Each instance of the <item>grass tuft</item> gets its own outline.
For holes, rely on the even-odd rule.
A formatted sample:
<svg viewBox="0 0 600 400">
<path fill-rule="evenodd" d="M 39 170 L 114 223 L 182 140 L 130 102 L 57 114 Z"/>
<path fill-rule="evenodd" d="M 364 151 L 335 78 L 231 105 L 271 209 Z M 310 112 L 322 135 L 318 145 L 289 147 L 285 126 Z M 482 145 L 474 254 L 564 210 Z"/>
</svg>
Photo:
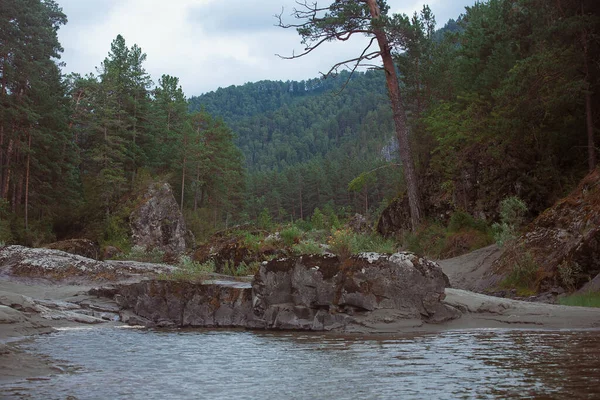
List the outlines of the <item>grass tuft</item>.
<svg viewBox="0 0 600 400">
<path fill-rule="evenodd" d="M 559 299 L 559 304 L 564 305 L 571 306 L 594 307 L 600 307 L 600 292 L 592 292 L 584 294 L 577 294 L 560 298 Z"/>
</svg>

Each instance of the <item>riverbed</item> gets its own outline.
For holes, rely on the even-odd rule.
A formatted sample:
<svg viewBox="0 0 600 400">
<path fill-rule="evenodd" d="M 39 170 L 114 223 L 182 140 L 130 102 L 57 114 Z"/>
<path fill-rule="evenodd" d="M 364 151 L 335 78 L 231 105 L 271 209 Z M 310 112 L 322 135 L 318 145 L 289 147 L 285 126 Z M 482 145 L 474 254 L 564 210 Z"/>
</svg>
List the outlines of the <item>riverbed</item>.
<svg viewBox="0 0 600 400">
<path fill-rule="evenodd" d="M 93 328 L 89 329 L 69 329 L 37 337 L 20 346 L 27 351 L 47 355 L 63 372 L 41 379 L 0 385 L 0 397 L 22 399 L 344 399 L 362 399 L 549 398 L 600 398 L 600 330 L 518 330 L 496 329 L 462 330 L 428 334 L 411 334 L 392 337 L 333 336 L 323 334 L 283 333 L 213 330 L 167 331 L 141 329 Z"/>
</svg>

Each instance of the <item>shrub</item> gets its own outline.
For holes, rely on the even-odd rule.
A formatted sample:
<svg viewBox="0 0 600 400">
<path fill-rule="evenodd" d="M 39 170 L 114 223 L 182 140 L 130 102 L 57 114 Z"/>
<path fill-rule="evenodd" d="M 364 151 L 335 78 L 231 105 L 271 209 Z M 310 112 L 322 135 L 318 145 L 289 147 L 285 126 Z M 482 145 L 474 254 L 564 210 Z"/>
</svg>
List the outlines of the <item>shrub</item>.
<svg viewBox="0 0 600 400">
<path fill-rule="evenodd" d="M 285 229 L 280 232 L 280 236 L 285 246 L 291 246 L 295 244 L 299 243 L 302 236 L 302 231 L 296 226 L 293 225 Z"/>
<path fill-rule="evenodd" d="M 591 293 L 579 294 L 573 295 L 559 298 L 559 304 L 564 305 L 571 306 L 594 307 L 600 307 L 600 292 L 589 292 Z"/>
<path fill-rule="evenodd" d="M 457 232 L 461 230 L 467 230 L 472 229 L 480 231 L 485 232 L 489 231 L 489 227 L 484 220 L 474 218 L 473 216 L 463 211 L 455 211 L 452 215 L 448 224 L 448 228 L 447 228 L 449 232 Z"/>
<path fill-rule="evenodd" d="M 271 227 L 272 223 L 270 214 L 268 209 L 264 208 L 260 213 L 258 216 L 257 222 L 257 226 L 262 229 L 268 229 Z"/>
<path fill-rule="evenodd" d="M 328 242 L 331 251 L 342 259 L 347 258 L 351 255 L 363 252 L 392 253 L 396 252 L 398 248 L 398 244 L 392 239 L 387 239 L 374 234 L 358 234 L 353 232 L 349 229 L 341 229 L 334 232 Z"/>
<path fill-rule="evenodd" d="M 159 275 L 159 279 L 165 279 L 181 281 L 201 281 L 207 278 L 212 273 L 214 273 L 215 269 L 214 261 L 210 260 L 204 263 L 199 263 L 194 261 L 188 256 L 185 255 L 180 257 L 178 269 L 169 274 L 163 274 Z"/>
<path fill-rule="evenodd" d="M 292 252 L 297 255 L 308 254 L 323 254 L 323 249 L 318 243 L 311 239 L 300 241 L 300 242 L 292 246 Z"/>
<path fill-rule="evenodd" d="M 349 228 L 334 231 L 328 243 L 331 251 L 342 259 L 349 258 L 352 254 L 356 252 L 356 244 L 355 235 Z"/>
<path fill-rule="evenodd" d="M 325 229 L 325 217 L 323 213 L 321 212 L 319 208 L 315 208 L 315 209 L 311 218 L 311 222 L 313 229 Z"/>
<path fill-rule="evenodd" d="M 493 235 L 495 240 L 500 247 L 503 247 L 506 243 L 516 239 L 516 233 L 523 223 L 525 214 L 527 211 L 527 206 L 520 198 L 513 196 L 504 199 L 500 204 L 500 223 L 495 223 L 492 225 Z"/>
<path fill-rule="evenodd" d="M 514 288 L 519 290 L 518 293 L 522 295 L 534 293 L 536 286 L 539 268 L 530 252 L 522 251 L 516 259 L 508 276 L 502 281 L 501 286 L 509 288 Z"/>
<path fill-rule="evenodd" d="M 124 219 L 117 215 L 111 215 L 105 222 L 103 238 L 103 245 L 111 245 L 120 248 L 124 250 L 132 248 L 129 237 L 129 229 Z"/>
<path fill-rule="evenodd" d="M 134 245 L 128 252 L 119 254 L 115 256 L 115 259 L 128 260 L 144 262 L 157 263 L 163 262 L 165 254 L 162 250 L 156 248 L 149 250 L 142 246 Z"/>
<path fill-rule="evenodd" d="M 303 220 L 304 219 L 299 219 L 294 222 L 294 223 L 298 228 L 305 232 L 311 231 L 313 228 L 311 222 Z"/>
<path fill-rule="evenodd" d="M 578 279 L 578 275 L 582 272 L 581 266 L 575 262 L 567 260 L 564 260 L 558 267 L 558 271 L 560 279 L 563 285 L 570 290 L 574 289 Z"/>
<path fill-rule="evenodd" d="M 262 240 L 262 238 L 249 232 L 242 232 L 242 240 L 244 245 L 250 252 L 257 253 L 260 251 Z"/>
</svg>

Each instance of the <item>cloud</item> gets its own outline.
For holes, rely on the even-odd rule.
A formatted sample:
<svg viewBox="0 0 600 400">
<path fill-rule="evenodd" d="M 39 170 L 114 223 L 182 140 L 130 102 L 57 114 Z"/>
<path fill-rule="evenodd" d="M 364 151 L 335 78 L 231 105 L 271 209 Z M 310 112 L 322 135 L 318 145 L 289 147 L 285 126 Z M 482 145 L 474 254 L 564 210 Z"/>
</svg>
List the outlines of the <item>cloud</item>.
<svg viewBox="0 0 600 400">
<path fill-rule="evenodd" d="M 274 54 L 290 55 L 302 51 L 299 37 L 294 29 L 286 30 L 276 27 L 274 15 L 280 13 L 284 6 L 284 16 L 289 15 L 296 4 L 294 0 L 103 0 L 58 0 L 70 22 L 58 32 L 65 51 L 61 60 L 67 63 L 66 72 L 93 73 L 108 54 L 112 40 L 121 33 L 129 45 L 138 44 L 147 55 L 146 69 L 156 83 L 163 73 L 179 77 L 187 96 L 196 95 L 222 87 L 266 79 L 281 80 L 297 80 L 313 78 L 336 62 L 353 57 L 361 50 L 365 40 L 358 37 L 343 43 L 329 43 L 308 56 L 294 60 L 282 60 Z M 445 14 L 455 18 L 465 8 L 440 0 L 433 0 L 430 4 L 433 11 L 439 6 Z M 409 13 L 422 8 L 422 3 L 416 1 L 401 8 L 406 3 L 401 0 L 392 0 L 392 11 Z M 438 19 L 442 26 L 447 19 Z"/>
</svg>

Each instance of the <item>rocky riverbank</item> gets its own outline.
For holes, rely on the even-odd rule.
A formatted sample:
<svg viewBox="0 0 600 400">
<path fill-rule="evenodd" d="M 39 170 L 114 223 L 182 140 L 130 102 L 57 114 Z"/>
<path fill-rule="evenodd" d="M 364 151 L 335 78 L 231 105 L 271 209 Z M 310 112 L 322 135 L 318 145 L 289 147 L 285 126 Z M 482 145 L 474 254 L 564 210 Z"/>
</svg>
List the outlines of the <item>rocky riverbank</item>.
<svg viewBox="0 0 600 400">
<path fill-rule="evenodd" d="M 341 260 L 334 256 L 304 256 L 275 260 L 263 264 L 252 281 L 242 282 L 215 275 L 203 281 L 180 281 L 158 278 L 158 274 L 168 274 L 176 269 L 172 266 L 131 262 L 102 262 L 54 250 L 6 246 L 0 249 L 0 375 L 4 380 L 43 375 L 52 372 L 52 363 L 48 360 L 20 351 L 15 341 L 31 335 L 50 332 L 56 329 L 79 327 L 113 327 L 127 324 L 151 327 L 233 327 L 255 329 L 280 329 L 328 331 L 338 334 L 374 334 L 397 335 L 407 332 L 486 328 L 561 329 L 600 328 L 600 309 L 568 307 L 503 299 L 450 288 L 448 279 L 437 264 L 409 253 L 398 253 L 394 255 L 364 254 Z M 472 270 L 475 266 L 465 263 L 464 270 Z M 451 273 L 451 282 L 456 281 L 456 275 Z"/>
</svg>

